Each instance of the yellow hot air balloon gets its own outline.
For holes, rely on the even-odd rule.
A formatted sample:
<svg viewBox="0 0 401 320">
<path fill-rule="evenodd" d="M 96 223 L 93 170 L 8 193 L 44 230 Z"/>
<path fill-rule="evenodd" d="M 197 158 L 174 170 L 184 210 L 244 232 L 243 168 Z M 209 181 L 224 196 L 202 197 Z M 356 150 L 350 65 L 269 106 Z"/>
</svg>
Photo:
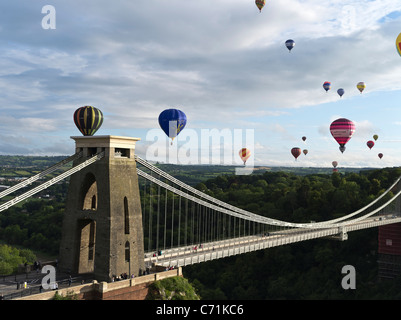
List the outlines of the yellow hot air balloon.
<svg viewBox="0 0 401 320">
<path fill-rule="evenodd" d="M 358 90 L 362 93 L 362 92 L 366 87 L 365 83 L 363 82 L 358 82 L 357 86 Z"/>
<path fill-rule="evenodd" d="M 373 134 L 373 138 L 376 142 L 378 138 L 378 136 L 376 133 L 374 136 Z"/>
<path fill-rule="evenodd" d="M 396 48 L 399 55 L 401 56 L 401 33 L 397 36 L 396 41 Z"/>
</svg>

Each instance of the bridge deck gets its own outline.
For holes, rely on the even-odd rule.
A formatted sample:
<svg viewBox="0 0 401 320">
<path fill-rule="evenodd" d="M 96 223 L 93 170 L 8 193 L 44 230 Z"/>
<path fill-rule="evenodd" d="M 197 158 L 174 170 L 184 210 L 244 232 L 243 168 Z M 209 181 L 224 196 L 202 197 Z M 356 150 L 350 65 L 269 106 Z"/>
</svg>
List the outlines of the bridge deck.
<svg viewBox="0 0 401 320">
<path fill-rule="evenodd" d="M 145 264 L 149 266 L 153 264 L 166 267 L 173 266 L 184 266 L 199 263 L 254 251 L 318 238 L 333 237 L 340 235 L 340 239 L 346 240 L 343 236 L 348 232 L 390 224 L 401 222 L 401 217 L 397 216 L 393 214 L 389 214 L 343 225 L 342 227 L 331 227 L 319 229 L 293 229 L 280 231 L 271 233 L 267 236 L 263 235 L 242 237 L 233 239 L 212 242 L 202 244 L 202 248 L 193 249 L 195 247 L 188 246 L 170 249 L 163 251 L 161 255 L 153 256 L 154 252 L 145 254 Z"/>
</svg>

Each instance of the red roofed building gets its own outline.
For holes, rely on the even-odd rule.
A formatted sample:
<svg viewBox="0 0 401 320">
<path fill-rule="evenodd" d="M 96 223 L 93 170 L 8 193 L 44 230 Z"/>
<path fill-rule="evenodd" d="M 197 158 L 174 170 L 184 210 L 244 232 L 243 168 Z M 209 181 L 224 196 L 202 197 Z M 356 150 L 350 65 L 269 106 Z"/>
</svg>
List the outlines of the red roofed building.
<svg viewBox="0 0 401 320">
<path fill-rule="evenodd" d="M 380 279 L 391 279 L 397 277 L 401 272 L 401 222 L 396 224 L 392 224 L 386 225 L 379 227 L 378 238 L 378 271 Z"/>
</svg>

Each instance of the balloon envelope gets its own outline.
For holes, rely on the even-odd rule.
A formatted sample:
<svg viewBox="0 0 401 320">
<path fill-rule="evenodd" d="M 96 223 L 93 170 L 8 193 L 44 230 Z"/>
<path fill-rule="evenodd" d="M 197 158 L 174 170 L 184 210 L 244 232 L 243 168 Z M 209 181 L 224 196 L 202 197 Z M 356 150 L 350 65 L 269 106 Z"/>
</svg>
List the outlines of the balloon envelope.
<svg viewBox="0 0 401 320">
<path fill-rule="evenodd" d="M 246 148 L 242 148 L 241 150 L 240 148 L 239 155 L 240 157 L 244 163 L 244 165 L 251 155 L 251 151 L 250 150 Z"/>
<path fill-rule="evenodd" d="M 180 110 L 176 109 L 167 109 L 160 113 L 158 120 L 160 126 L 165 133 L 169 138 L 174 139 L 184 128 L 186 124 L 187 120 L 185 113 Z"/>
<path fill-rule="evenodd" d="M 331 83 L 327 81 L 326 80 L 323 84 L 323 87 L 326 91 L 327 93 L 328 89 L 329 91 L 331 87 Z"/>
<path fill-rule="evenodd" d="M 301 149 L 297 147 L 295 147 L 291 149 L 291 154 L 294 156 L 295 160 L 298 158 L 301 153 Z"/>
<path fill-rule="evenodd" d="M 367 146 L 371 149 L 374 145 L 374 141 L 370 140 L 367 142 Z"/>
<path fill-rule="evenodd" d="M 102 112 L 98 109 L 92 106 L 84 106 L 77 109 L 74 113 L 73 119 L 75 124 L 80 131 L 84 136 L 92 136 L 99 129 L 103 122 L 103 116 Z"/>
<path fill-rule="evenodd" d="M 378 136 L 376 133 L 374 136 L 373 134 L 373 138 L 376 142 L 378 138 Z"/>
<path fill-rule="evenodd" d="M 305 149 L 303 151 L 304 155 L 307 155 L 308 151 L 309 150 Z"/>
<path fill-rule="evenodd" d="M 384 156 L 383 155 L 382 153 L 379 153 L 378 156 L 380 159 Z"/>
<path fill-rule="evenodd" d="M 396 41 L 396 48 L 399 55 L 401 56 L 401 33 L 397 36 Z"/>
<path fill-rule="evenodd" d="M 337 90 L 337 94 L 338 93 L 341 98 L 344 93 L 345 92 L 344 89 L 341 88 Z"/>
<path fill-rule="evenodd" d="M 334 168 L 336 168 L 338 164 L 338 162 L 337 161 L 333 161 L 332 164 Z"/>
<path fill-rule="evenodd" d="M 364 82 L 359 82 L 357 85 L 358 90 L 362 93 L 362 92 L 365 88 L 366 86 Z"/>
<path fill-rule="evenodd" d="M 355 126 L 353 122 L 345 118 L 339 118 L 331 123 L 330 127 L 330 131 L 332 135 L 337 142 L 340 146 L 340 150 L 342 153 L 345 149 L 345 144 L 350 140 L 352 136 L 355 131 Z"/>
<path fill-rule="evenodd" d="M 295 41 L 291 39 L 290 39 L 286 41 L 285 44 L 288 50 L 291 52 L 291 50 L 295 45 Z"/>
<path fill-rule="evenodd" d="M 255 3 L 258 8 L 260 11 L 261 13 L 261 11 L 264 6 L 266 1 L 264 0 L 255 0 Z"/>
<path fill-rule="evenodd" d="M 306 140 L 306 136 L 303 136 L 302 139 L 304 142 Z"/>
</svg>

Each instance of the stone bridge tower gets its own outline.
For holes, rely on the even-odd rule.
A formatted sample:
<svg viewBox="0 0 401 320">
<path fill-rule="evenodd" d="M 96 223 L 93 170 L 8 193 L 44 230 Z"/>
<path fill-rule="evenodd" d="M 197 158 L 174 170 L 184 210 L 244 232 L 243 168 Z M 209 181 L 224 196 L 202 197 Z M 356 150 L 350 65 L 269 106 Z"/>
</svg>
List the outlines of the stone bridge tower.
<svg viewBox="0 0 401 320">
<path fill-rule="evenodd" d="M 77 274 L 94 274 L 95 279 L 101 281 L 110 281 L 113 276 L 117 276 L 123 273 L 139 275 L 144 271 L 144 255 L 142 219 L 138 181 L 134 156 L 136 138 L 113 136 L 83 136 L 79 137 L 70 137 L 76 141 L 76 152 L 83 151 L 83 156 L 73 162 L 74 166 L 85 161 L 97 153 L 104 151 L 104 157 L 78 172 L 70 177 L 69 187 L 62 229 L 62 238 L 60 247 L 59 266 L 61 271 Z"/>
</svg>

